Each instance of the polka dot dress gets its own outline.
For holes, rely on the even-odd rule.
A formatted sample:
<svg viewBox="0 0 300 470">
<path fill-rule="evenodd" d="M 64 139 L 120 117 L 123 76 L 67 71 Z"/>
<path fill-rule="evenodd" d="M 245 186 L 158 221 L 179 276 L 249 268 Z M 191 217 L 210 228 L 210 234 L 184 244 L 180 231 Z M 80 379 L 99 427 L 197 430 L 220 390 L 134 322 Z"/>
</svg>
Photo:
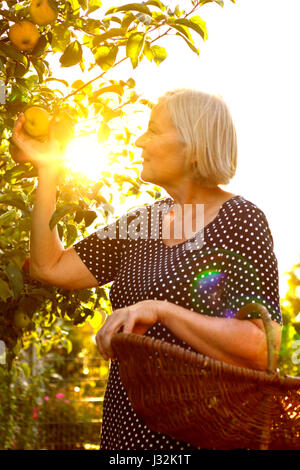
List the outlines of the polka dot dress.
<svg viewBox="0 0 300 470">
<path fill-rule="evenodd" d="M 273 251 L 273 239 L 264 213 L 254 204 L 240 196 L 235 196 L 222 205 L 216 218 L 205 227 L 203 231 L 187 241 L 174 246 L 166 246 L 162 239 L 162 218 L 175 202 L 170 198 L 166 198 L 149 205 L 133 210 L 121 217 L 115 222 L 101 229 L 74 245 L 75 250 L 101 285 L 113 282 L 110 291 L 110 299 L 113 310 L 125 307 L 147 299 L 165 300 L 201 314 L 219 317 L 233 318 L 241 306 L 253 302 L 260 302 L 268 308 L 273 320 L 281 323 L 281 316 L 279 298 L 277 261 Z M 112 361 L 104 399 L 101 449 L 112 450 L 190 450 L 194 449 L 191 445 L 177 441 L 166 435 L 151 431 L 132 409 L 125 390 L 120 380 L 117 361 Z M 158 323 L 146 331 L 147 336 L 176 344 L 190 350 L 194 350 L 183 341 L 176 337 L 162 324 Z M 257 314 L 253 313 L 248 316 L 257 319 Z"/>
</svg>

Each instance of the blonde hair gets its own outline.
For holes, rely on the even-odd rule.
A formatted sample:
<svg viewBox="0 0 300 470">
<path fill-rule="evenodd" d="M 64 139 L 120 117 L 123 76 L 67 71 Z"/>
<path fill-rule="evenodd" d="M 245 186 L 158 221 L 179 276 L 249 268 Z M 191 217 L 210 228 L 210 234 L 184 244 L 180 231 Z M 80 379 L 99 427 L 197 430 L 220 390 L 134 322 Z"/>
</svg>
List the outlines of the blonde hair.
<svg viewBox="0 0 300 470">
<path fill-rule="evenodd" d="M 209 187 L 213 187 L 220 184 L 228 184 L 230 180 L 234 175 L 236 171 L 237 161 L 237 140 L 235 127 L 228 106 L 220 96 L 206 93 L 192 89 L 178 89 L 168 92 L 159 98 L 157 106 L 165 102 L 168 109 L 173 123 L 186 146 L 186 168 L 190 169 L 192 177 L 203 186 Z"/>
</svg>

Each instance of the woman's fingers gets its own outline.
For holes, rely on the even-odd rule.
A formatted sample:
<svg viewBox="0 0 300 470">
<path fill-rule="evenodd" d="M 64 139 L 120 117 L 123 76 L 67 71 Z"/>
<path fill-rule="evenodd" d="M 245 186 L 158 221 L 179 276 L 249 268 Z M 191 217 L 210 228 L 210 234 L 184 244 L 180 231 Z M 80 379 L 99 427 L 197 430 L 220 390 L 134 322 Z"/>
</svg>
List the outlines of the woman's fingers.
<svg viewBox="0 0 300 470">
<path fill-rule="evenodd" d="M 12 135 L 12 139 L 15 144 L 19 144 L 18 143 L 20 140 L 22 129 L 24 121 L 24 116 L 22 117 L 21 113 L 14 125 Z"/>
<path fill-rule="evenodd" d="M 96 342 L 99 353 L 105 360 L 108 360 L 108 358 L 105 354 L 104 350 L 102 346 L 102 343 L 100 333 L 101 329 L 97 334 L 96 337 Z"/>
<path fill-rule="evenodd" d="M 104 325 L 99 331 L 96 336 L 96 341 L 99 353 L 103 356 L 106 361 L 110 358 L 113 358 L 113 351 L 111 345 L 111 340 L 114 334 L 118 332 L 126 323 L 127 309 L 122 309 L 118 311 L 115 311 L 109 316 Z"/>
<path fill-rule="evenodd" d="M 21 151 L 14 151 L 14 161 L 21 162 L 25 161 L 30 162 L 36 166 L 41 166 L 60 167 L 63 163 L 63 154 L 60 143 L 56 139 L 55 140 L 52 129 L 45 141 L 41 141 L 31 137 L 24 132 L 23 127 L 25 120 L 24 114 L 20 113 L 15 123 L 12 134 L 12 141 Z"/>
<path fill-rule="evenodd" d="M 144 334 L 152 325 L 158 321 L 158 315 L 157 310 L 151 301 L 143 301 L 134 305 L 116 310 L 109 316 L 104 325 L 99 331 L 96 336 L 96 341 L 99 352 L 106 360 L 113 357 L 113 352 L 111 346 L 111 341 L 114 334 L 121 330 L 125 333 L 129 333 L 133 332 L 137 334 Z"/>
</svg>

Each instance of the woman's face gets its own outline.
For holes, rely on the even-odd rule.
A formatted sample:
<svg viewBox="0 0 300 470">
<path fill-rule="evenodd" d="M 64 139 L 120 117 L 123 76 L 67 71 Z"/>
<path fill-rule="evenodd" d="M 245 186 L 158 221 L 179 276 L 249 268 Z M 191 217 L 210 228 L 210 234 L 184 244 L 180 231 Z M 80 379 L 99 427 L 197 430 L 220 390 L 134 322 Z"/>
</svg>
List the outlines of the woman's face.
<svg viewBox="0 0 300 470">
<path fill-rule="evenodd" d="M 136 140 L 136 146 L 142 148 L 143 168 L 141 174 L 141 179 L 146 182 L 150 182 L 157 185 L 167 188 L 170 186 L 176 186 L 186 175 L 184 174 L 185 150 L 185 145 L 178 134 L 176 129 L 171 120 L 167 107 L 165 103 L 161 103 L 153 108 L 150 119 L 147 131 L 140 137 Z"/>
</svg>

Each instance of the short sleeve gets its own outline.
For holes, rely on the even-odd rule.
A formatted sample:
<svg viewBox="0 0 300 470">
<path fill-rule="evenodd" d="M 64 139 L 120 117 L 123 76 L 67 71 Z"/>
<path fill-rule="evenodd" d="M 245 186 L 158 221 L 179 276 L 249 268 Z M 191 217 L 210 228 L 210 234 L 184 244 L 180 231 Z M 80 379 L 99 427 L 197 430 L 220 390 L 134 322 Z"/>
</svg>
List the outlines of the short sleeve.
<svg viewBox="0 0 300 470">
<path fill-rule="evenodd" d="M 110 226 L 108 226 L 98 231 L 97 231 L 75 244 L 73 247 L 83 262 L 98 281 L 99 285 L 104 285 L 114 280 L 115 277 L 118 270 L 120 255 L 120 240 L 113 238 L 101 238 L 101 234 L 108 230 Z"/>
<path fill-rule="evenodd" d="M 226 316 L 234 316 L 241 306 L 251 303 L 259 303 L 265 306 L 268 310 L 273 320 L 281 323 L 278 265 L 274 250 L 273 238 L 266 218 L 263 212 L 254 205 L 243 210 L 232 230 L 229 245 L 230 249 L 227 253 L 227 274 L 224 289 L 225 299 L 227 308 L 225 312 Z M 259 314 L 254 312 L 249 314 L 249 318 L 259 318 Z"/>
<path fill-rule="evenodd" d="M 73 247 L 81 259 L 97 280 L 100 285 L 104 285 L 114 281 L 120 268 L 122 254 L 126 247 L 128 239 L 128 225 L 137 215 L 139 211 L 135 209 L 120 217 L 110 224 L 98 230 L 74 245 Z"/>
</svg>

